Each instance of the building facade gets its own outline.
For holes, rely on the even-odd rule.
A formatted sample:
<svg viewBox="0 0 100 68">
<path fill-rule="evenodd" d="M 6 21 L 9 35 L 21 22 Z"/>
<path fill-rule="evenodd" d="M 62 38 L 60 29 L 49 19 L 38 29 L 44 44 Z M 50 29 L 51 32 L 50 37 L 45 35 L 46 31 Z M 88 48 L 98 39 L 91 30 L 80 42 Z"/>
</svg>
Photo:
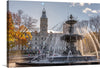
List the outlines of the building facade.
<svg viewBox="0 0 100 68">
<path fill-rule="evenodd" d="M 48 19 L 46 15 L 46 11 L 44 7 L 42 11 L 42 16 L 40 18 L 40 32 L 34 31 L 36 32 L 32 32 L 32 35 L 33 37 L 31 42 L 32 46 L 33 50 L 34 48 L 41 49 L 44 47 L 42 46 L 47 46 L 48 44 L 46 41 L 46 40 L 48 36 Z"/>
<path fill-rule="evenodd" d="M 32 49 L 37 48 L 37 49 L 41 49 L 47 46 L 47 47 L 51 48 L 50 47 L 52 43 L 52 47 L 53 46 L 55 42 L 53 37 L 59 37 L 63 35 L 63 33 L 51 33 L 53 32 L 48 33 L 48 18 L 47 17 L 45 8 L 43 8 L 42 12 L 42 16 L 40 18 L 40 32 L 34 31 L 36 32 L 32 32 L 32 42 L 31 40 Z M 65 22 L 63 26 L 63 27 L 63 32 L 66 33 L 66 30 L 64 30 L 65 29 L 67 28 Z M 53 42 L 54 42 L 54 43 L 53 44 Z"/>
</svg>

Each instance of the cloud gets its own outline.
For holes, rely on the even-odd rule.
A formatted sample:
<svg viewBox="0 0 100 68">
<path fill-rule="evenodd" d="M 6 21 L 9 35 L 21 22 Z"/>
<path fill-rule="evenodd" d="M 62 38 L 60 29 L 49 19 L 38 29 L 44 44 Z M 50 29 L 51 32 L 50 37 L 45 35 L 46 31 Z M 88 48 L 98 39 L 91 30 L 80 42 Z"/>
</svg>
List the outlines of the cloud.
<svg viewBox="0 0 100 68">
<path fill-rule="evenodd" d="M 71 3 L 70 7 L 71 5 L 71 7 L 74 6 L 72 7 L 77 6 L 84 6 L 86 4 L 91 5 L 91 3 L 73 3 L 75 2 Z"/>
<path fill-rule="evenodd" d="M 89 8 L 85 8 L 83 11 L 83 13 L 91 12 L 92 13 L 98 13 L 100 11 L 96 10 L 93 10 Z"/>
<path fill-rule="evenodd" d="M 91 3 L 86 3 L 89 5 L 91 5 Z"/>
<path fill-rule="evenodd" d="M 91 9 L 90 8 L 86 8 L 82 11 L 85 13 L 87 13 L 87 11 L 91 11 Z"/>
<path fill-rule="evenodd" d="M 76 3 L 71 3 L 70 7 L 75 6 Z"/>
<path fill-rule="evenodd" d="M 80 6 L 84 6 L 86 4 L 84 3 L 79 3 Z"/>
<path fill-rule="evenodd" d="M 95 10 L 90 11 L 93 13 L 99 13 Z"/>
</svg>

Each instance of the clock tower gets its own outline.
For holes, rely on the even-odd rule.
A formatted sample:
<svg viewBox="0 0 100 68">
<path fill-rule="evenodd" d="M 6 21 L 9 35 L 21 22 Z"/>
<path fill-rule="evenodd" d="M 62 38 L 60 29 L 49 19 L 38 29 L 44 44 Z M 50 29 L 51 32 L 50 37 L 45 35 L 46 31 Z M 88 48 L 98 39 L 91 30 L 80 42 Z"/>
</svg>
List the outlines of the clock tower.
<svg viewBox="0 0 100 68">
<path fill-rule="evenodd" d="M 40 35 L 44 35 L 47 36 L 48 32 L 48 19 L 46 15 L 46 11 L 45 8 L 43 8 L 42 13 L 42 15 L 40 19 Z"/>
</svg>

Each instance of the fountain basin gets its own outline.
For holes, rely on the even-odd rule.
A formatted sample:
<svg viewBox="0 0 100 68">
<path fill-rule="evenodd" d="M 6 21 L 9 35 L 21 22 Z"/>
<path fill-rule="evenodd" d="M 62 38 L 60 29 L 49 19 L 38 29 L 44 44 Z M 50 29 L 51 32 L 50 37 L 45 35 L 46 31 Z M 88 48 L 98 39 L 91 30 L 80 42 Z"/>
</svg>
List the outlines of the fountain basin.
<svg viewBox="0 0 100 68">
<path fill-rule="evenodd" d="M 38 61 L 24 62 L 16 62 L 16 66 L 18 67 L 22 67 L 26 66 L 24 67 L 31 66 L 55 66 L 58 65 L 56 66 L 67 65 L 80 65 L 93 64 L 100 64 L 100 60 L 98 60 L 97 61 L 96 56 L 66 56 L 68 57 L 64 56 L 53 56 L 49 57 L 47 59 Z"/>
<path fill-rule="evenodd" d="M 83 61 L 87 61 L 96 59 L 96 56 L 50 56 L 52 57 L 48 57 L 48 60 L 51 62 L 72 62 Z"/>
</svg>

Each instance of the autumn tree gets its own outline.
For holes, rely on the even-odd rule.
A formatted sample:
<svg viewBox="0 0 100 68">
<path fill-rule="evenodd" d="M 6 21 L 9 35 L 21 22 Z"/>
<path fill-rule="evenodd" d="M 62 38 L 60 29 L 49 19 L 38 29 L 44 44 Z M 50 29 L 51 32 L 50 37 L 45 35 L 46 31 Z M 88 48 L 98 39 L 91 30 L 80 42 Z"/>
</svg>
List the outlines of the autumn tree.
<svg viewBox="0 0 100 68">
<path fill-rule="evenodd" d="M 32 38 L 31 32 L 28 30 L 28 28 L 21 24 L 22 20 L 21 22 L 21 18 L 18 14 L 14 14 L 14 12 L 12 15 L 12 13 L 8 11 L 7 14 L 7 22 L 8 20 L 7 25 L 7 30 L 8 28 L 7 33 L 8 34 L 7 38 L 8 36 L 7 41 L 9 45 L 9 46 L 14 47 L 17 45 L 19 46 L 19 50 L 20 48 L 20 46 L 29 46 L 27 44 Z M 19 14 L 21 13 L 20 11 Z M 16 27 L 17 26 L 19 27 Z"/>
<path fill-rule="evenodd" d="M 28 47 L 27 43 L 32 39 L 32 35 L 31 34 L 28 30 L 24 25 L 21 25 L 19 29 L 18 30 L 15 35 L 16 41 L 16 45 L 19 45 L 19 50 L 21 45 L 22 46 L 22 50 L 24 45 L 25 46 Z"/>
<path fill-rule="evenodd" d="M 15 38 L 18 39 L 18 41 L 16 41 L 16 45 L 19 45 L 19 50 L 21 45 L 23 47 L 24 45 L 27 46 L 26 44 L 24 44 L 25 42 L 28 43 L 29 40 L 31 39 L 32 36 L 31 35 L 29 32 L 32 32 L 32 31 L 34 29 L 36 25 L 34 23 L 36 23 L 37 21 L 37 20 L 32 18 L 33 18 L 28 16 L 28 15 L 24 15 L 22 10 L 18 10 L 18 12 L 17 13 L 13 13 L 13 19 L 15 24 L 14 26 L 15 26 L 15 31 L 17 32 L 18 35 L 17 34 Z M 21 33 L 26 35 L 21 35 Z M 21 35 L 22 37 L 20 37 L 20 35 Z M 29 35 L 27 35 L 28 33 Z M 30 37 L 27 37 L 30 36 Z M 24 39 L 24 42 L 23 42 Z M 19 36 L 19 38 L 18 37 Z M 22 38 L 20 39 L 20 38 Z M 25 39 L 25 38 L 27 38 Z M 20 34 L 20 35 L 19 35 Z M 30 38 L 30 39 L 29 38 Z"/>
<path fill-rule="evenodd" d="M 7 33 L 7 39 L 8 49 L 13 47 L 14 45 L 15 38 L 13 37 L 15 36 L 14 29 L 14 24 L 12 18 L 11 12 L 9 10 L 7 13 L 7 30 L 8 28 Z"/>
</svg>

